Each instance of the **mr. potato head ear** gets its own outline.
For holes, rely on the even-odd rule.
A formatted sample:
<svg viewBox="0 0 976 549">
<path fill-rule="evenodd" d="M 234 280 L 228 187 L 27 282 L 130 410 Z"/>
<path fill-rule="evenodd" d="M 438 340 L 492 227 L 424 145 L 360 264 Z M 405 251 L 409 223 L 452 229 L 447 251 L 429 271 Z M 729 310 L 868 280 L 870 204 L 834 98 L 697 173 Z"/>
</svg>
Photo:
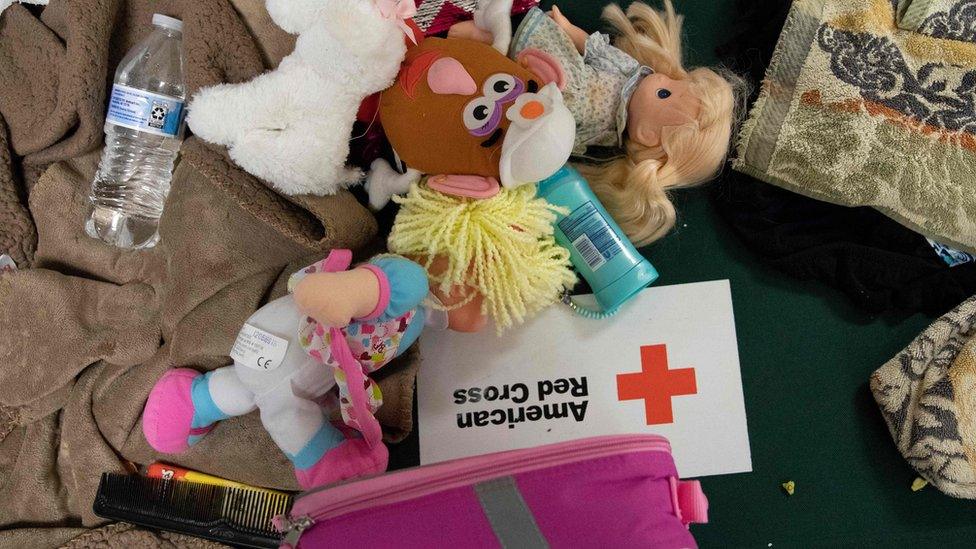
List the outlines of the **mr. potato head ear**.
<svg viewBox="0 0 976 549">
<path fill-rule="evenodd" d="M 540 78 L 544 85 L 554 82 L 560 90 L 564 90 L 566 83 L 566 78 L 565 73 L 559 61 L 553 56 L 541 50 L 534 48 L 527 48 L 518 54 L 517 58 L 517 62 Z"/>
</svg>

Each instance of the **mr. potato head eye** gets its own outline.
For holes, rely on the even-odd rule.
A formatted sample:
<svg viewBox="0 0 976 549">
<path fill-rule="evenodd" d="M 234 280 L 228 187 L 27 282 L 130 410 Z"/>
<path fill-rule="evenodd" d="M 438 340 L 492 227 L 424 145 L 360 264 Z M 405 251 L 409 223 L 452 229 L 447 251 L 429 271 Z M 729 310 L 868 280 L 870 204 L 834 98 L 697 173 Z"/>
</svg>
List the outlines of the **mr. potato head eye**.
<svg viewBox="0 0 976 549">
<path fill-rule="evenodd" d="M 527 83 L 512 74 L 504 73 L 497 73 L 487 77 L 481 87 L 482 95 L 473 99 L 465 106 L 462 116 L 465 127 L 475 137 L 488 137 L 479 144 L 484 148 L 491 148 L 498 144 L 504 136 L 504 131 L 502 127 L 502 114 L 507 105 L 511 103 L 527 91 L 534 93 L 538 88 L 538 83 L 530 79 Z"/>
<path fill-rule="evenodd" d="M 525 92 L 526 87 L 522 80 L 515 76 L 505 73 L 496 73 L 487 78 L 482 87 L 483 96 L 499 103 L 507 103 L 514 100 L 517 96 Z"/>
<path fill-rule="evenodd" d="M 504 137 L 504 129 L 498 128 L 493 132 L 489 138 L 481 142 L 480 146 L 484 148 L 490 148 L 496 145 Z M 539 85 L 537 81 L 533 79 L 527 81 L 525 88 L 528 93 L 537 93 L 539 89 Z M 494 82 L 495 91 L 500 93 L 501 91 L 497 87 L 502 81 Z"/>
<path fill-rule="evenodd" d="M 502 109 L 500 104 L 496 100 L 482 96 L 474 99 L 467 103 L 462 112 L 462 120 L 465 127 L 470 133 L 476 137 L 483 137 L 491 135 L 494 130 L 499 127 L 502 119 Z"/>
</svg>

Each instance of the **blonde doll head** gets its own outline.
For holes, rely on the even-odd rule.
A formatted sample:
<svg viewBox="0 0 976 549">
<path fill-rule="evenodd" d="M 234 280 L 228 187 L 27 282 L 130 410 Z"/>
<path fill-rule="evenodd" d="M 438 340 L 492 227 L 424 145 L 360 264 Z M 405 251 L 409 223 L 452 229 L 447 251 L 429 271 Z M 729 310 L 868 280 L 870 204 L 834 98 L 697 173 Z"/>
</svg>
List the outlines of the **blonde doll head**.
<svg viewBox="0 0 976 549">
<path fill-rule="evenodd" d="M 675 224 L 675 210 L 666 192 L 672 188 L 693 186 L 709 180 L 719 172 L 727 156 L 732 129 L 738 116 L 736 97 L 742 81 L 733 75 L 722 76 L 708 68 L 685 69 L 682 64 L 680 35 L 682 18 L 676 14 L 670 0 L 664 0 L 664 11 L 659 12 L 642 3 L 636 2 L 630 5 L 626 13 L 616 5 L 607 6 L 602 14 L 617 33 L 616 46 L 656 72 L 641 83 L 630 104 L 625 156 L 602 165 L 579 166 L 609 211 L 636 245 L 645 245 L 665 235 Z"/>
</svg>

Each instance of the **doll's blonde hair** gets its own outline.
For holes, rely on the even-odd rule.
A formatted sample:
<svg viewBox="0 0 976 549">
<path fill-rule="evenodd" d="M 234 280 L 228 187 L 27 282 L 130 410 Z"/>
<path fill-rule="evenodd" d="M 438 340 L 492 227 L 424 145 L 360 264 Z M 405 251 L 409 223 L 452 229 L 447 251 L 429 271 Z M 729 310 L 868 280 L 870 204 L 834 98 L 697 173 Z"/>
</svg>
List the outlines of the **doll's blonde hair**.
<svg viewBox="0 0 976 549">
<path fill-rule="evenodd" d="M 553 227 L 558 213 L 569 213 L 537 197 L 534 184 L 513 188 L 502 188 L 496 196 L 482 200 L 457 197 L 430 189 L 425 183 L 414 183 L 406 196 L 393 198 L 400 208 L 388 240 L 388 247 L 394 253 L 423 258 L 420 262 L 427 269 L 431 285 L 449 295 L 455 287 L 467 288 L 484 296 L 481 313 L 492 317 L 499 333 L 558 301 L 564 290 L 573 287 L 577 279 L 571 268 L 569 252 L 555 243 Z M 431 272 L 434 260 L 439 257 L 447 260 L 447 268 L 437 276 Z M 470 294 L 457 308 L 475 296 Z"/>
<path fill-rule="evenodd" d="M 682 64 L 681 39 L 682 17 L 676 13 L 670 0 L 664 0 L 664 11 L 658 11 L 640 2 L 633 2 L 625 12 L 617 5 L 608 5 L 603 12 L 603 17 L 617 32 L 614 45 L 643 64 L 675 80 L 687 81 L 701 104 L 698 120 L 685 125 L 663 128 L 659 146 L 646 147 L 629 138 L 625 140 L 626 156 L 601 165 L 582 165 L 579 169 L 589 180 L 593 189 L 621 227 L 636 245 L 645 245 L 664 236 L 675 224 L 676 212 L 667 194 L 669 189 L 693 186 L 713 178 L 721 169 L 727 156 L 732 128 L 737 117 L 736 90 L 741 81 L 732 75 L 722 76 L 708 68 L 685 69 Z"/>
</svg>

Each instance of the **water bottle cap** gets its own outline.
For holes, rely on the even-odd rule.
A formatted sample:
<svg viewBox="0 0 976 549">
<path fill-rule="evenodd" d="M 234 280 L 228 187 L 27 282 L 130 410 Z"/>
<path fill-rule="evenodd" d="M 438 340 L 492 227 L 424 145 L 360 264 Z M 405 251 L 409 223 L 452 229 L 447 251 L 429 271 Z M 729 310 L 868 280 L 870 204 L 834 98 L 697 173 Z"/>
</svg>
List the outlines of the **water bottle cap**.
<svg viewBox="0 0 976 549">
<path fill-rule="evenodd" d="M 181 33 L 183 29 L 183 22 L 178 19 L 157 13 L 153 15 L 152 22 L 153 25 L 162 27 L 174 30 Z"/>
</svg>

